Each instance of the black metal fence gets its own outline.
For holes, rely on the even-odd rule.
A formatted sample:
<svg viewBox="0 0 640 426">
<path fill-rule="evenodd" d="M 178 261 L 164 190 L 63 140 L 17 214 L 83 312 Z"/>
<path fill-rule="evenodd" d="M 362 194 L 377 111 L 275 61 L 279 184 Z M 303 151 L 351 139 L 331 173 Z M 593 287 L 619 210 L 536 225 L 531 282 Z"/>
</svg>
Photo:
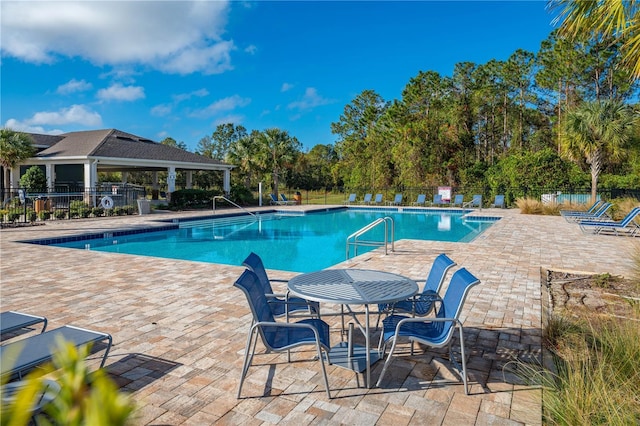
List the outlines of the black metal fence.
<svg viewBox="0 0 640 426">
<path fill-rule="evenodd" d="M 134 214 L 138 212 L 138 200 L 146 197 L 144 187 L 125 184 L 109 184 L 90 189 L 65 187 L 63 191 L 55 191 L 39 193 L 27 191 L 23 188 L 12 188 L 2 192 L 3 199 L 0 210 L 0 222 L 3 226 L 15 224 L 40 222 L 48 220 L 65 220 L 69 219 Z"/>
</svg>

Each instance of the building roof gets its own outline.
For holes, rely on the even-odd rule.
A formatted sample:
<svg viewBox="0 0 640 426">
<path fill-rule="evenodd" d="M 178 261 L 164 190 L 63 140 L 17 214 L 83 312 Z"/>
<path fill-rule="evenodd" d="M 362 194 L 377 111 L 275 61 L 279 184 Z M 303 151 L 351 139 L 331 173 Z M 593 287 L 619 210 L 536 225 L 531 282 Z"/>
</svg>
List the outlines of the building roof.
<svg viewBox="0 0 640 426">
<path fill-rule="evenodd" d="M 145 164 L 171 163 L 183 168 L 228 169 L 234 167 L 223 162 L 168 145 L 164 145 L 145 138 L 115 129 L 98 130 L 71 132 L 56 136 L 36 134 L 31 134 L 37 147 L 46 148 L 36 154 L 33 158 L 41 160 L 88 159 L 95 159 L 102 163 L 106 162 L 117 163 L 123 161 L 130 164 L 139 160 Z"/>
</svg>

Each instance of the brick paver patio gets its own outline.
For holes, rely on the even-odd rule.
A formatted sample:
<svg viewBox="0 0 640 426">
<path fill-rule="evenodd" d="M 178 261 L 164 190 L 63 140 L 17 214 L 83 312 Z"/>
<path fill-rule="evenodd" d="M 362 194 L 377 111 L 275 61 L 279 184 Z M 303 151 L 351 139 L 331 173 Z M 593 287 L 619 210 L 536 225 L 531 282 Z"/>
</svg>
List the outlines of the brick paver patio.
<svg viewBox="0 0 640 426">
<path fill-rule="evenodd" d="M 250 315 L 242 294 L 231 285 L 244 269 L 240 267 L 23 244 L 15 241 L 147 225 L 160 218 L 206 213 L 170 214 L 49 222 L 44 226 L 4 229 L 0 232 L 1 278 L 1 309 L 23 311 L 48 317 L 50 329 L 70 324 L 112 333 L 115 344 L 105 367 L 123 389 L 132 393 L 137 406 L 134 424 L 147 425 L 260 424 L 451 425 L 541 425 L 541 390 L 524 384 L 512 367 L 516 358 L 528 362 L 541 356 L 541 268 L 629 275 L 632 268 L 631 254 L 639 238 L 586 235 L 559 217 L 521 215 L 517 210 L 485 209 L 479 213 L 503 218 L 470 244 L 407 240 L 396 242 L 396 251 L 386 256 L 378 251 L 366 254 L 339 266 L 386 270 L 423 280 L 434 257 L 443 251 L 483 281 L 472 289 L 463 311 L 471 391 L 467 396 L 444 351 L 402 351 L 394 360 L 380 388 L 365 389 L 355 374 L 334 366 L 327 367 L 333 399 L 327 400 L 318 363 L 312 359 L 315 352 L 306 348 L 292 353 L 292 363 L 287 363 L 285 354 L 267 354 L 259 350 L 244 386 L 242 399 L 235 399 Z M 325 316 L 332 325 L 332 342 L 340 341 L 339 318 Z M 272 278 L 291 277 L 293 273 L 270 270 Z M 375 382 L 383 363 L 377 363 L 371 374 Z M 322 306 L 329 311 L 337 311 L 337 306 Z"/>
</svg>

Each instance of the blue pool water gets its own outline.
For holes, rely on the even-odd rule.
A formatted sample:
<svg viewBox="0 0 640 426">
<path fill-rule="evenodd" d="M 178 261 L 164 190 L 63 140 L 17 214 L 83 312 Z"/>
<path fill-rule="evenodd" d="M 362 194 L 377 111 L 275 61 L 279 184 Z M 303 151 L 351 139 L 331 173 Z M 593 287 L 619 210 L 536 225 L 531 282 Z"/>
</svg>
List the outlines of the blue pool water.
<svg viewBox="0 0 640 426">
<path fill-rule="evenodd" d="M 346 237 L 378 218 L 388 216 L 393 218 L 395 225 L 395 240 L 410 239 L 461 242 L 469 242 L 490 226 L 494 220 L 479 219 L 473 220 L 463 218 L 464 211 L 425 210 L 410 212 L 399 212 L 395 209 L 375 210 L 349 208 L 295 215 L 274 213 L 261 215 L 259 221 L 250 216 L 181 221 L 178 228 L 156 232 L 148 232 L 128 235 L 108 234 L 99 238 L 60 242 L 51 245 L 64 247 L 234 265 L 239 265 L 252 250 L 262 258 L 267 268 L 297 272 L 309 272 L 322 269 L 346 260 Z M 367 234 L 361 239 L 377 241 L 384 241 L 384 227 L 380 226 Z M 358 254 L 362 254 L 376 247 L 358 247 Z"/>
</svg>

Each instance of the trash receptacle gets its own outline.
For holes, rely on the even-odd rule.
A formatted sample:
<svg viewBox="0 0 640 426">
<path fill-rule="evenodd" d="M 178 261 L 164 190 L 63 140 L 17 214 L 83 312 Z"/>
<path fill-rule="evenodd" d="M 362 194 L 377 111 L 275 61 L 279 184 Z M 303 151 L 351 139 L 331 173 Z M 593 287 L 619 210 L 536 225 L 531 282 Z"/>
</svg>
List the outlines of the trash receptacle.
<svg viewBox="0 0 640 426">
<path fill-rule="evenodd" d="M 301 205 L 302 197 L 300 192 L 298 191 L 294 194 L 294 198 L 293 196 L 296 205 Z"/>
<path fill-rule="evenodd" d="M 141 200 L 137 200 L 138 206 L 139 215 L 150 214 L 151 210 L 150 205 L 150 201 L 145 199 L 139 199 Z"/>
<path fill-rule="evenodd" d="M 36 213 L 40 213 L 38 212 L 43 211 L 46 209 L 46 200 L 44 199 L 38 199 L 34 200 L 34 208 Z"/>
</svg>

